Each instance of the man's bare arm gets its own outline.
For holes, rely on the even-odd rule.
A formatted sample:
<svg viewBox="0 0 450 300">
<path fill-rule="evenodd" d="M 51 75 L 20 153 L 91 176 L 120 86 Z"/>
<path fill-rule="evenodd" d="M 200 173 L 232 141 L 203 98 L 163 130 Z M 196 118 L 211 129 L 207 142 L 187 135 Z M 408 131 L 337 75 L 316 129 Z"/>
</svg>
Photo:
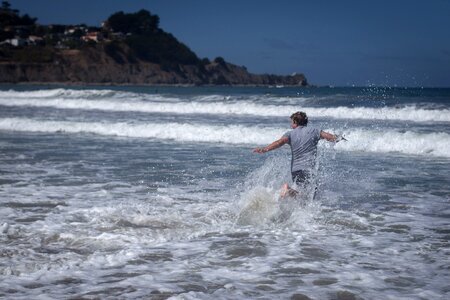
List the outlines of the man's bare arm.
<svg viewBox="0 0 450 300">
<path fill-rule="evenodd" d="M 320 134 L 320 138 L 332 142 L 338 142 L 342 140 L 347 140 L 344 137 L 336 135 L 323 131 L 321 131 Z"/>
<path fill-rule="evenodd" d="M 288 137 L 283 137 L 278 140 L 277 140 L 265 147 L 261 148 L 255 148 L 253 151 L 253 152 L 258 153 L 265 153 L 267 152 L 278 148 L 289 142 L 289 141 Z"/>
<path fill-rule="evenodd" d="M 320 138 L 323 139 L 324 139 L 331 142 L 335 142 L 337 138 L 337 136 L 333 134 L 323 131 L 321 131 L 320 134 Z"/>
</svg>

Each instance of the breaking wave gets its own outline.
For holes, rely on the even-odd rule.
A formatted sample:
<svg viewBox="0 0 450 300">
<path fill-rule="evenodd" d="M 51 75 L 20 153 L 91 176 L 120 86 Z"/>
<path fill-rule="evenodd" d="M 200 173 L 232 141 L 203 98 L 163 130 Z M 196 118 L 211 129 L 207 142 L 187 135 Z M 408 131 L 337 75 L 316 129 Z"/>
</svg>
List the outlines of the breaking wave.
<svg viewBox="0 0 450 300">
<path fill-rule="evenodd" d="M 179 142 L 194 142 L 217 143 L 253 145 L 265 145 L 282 136 L 286 129 L 270 127 L 235 125 L 224 126 L 200 124 L 174 123 L 143 123 L 133 124 L 122 122 L 111 123 L 97 122 L 44 121 L 24 118 L 2 118 L 0 122 L 0 130 L 14 131 L 54 133 L 62 132 L 67 133 L 94 134 L 99 135 L 138 138 L 147 138 L 167 140 L 175 140 Z M 381 131 L 354 129 L 346 129 L 345 134 L 348 141 L 336 144 L 334 149 L 342 151 L 360 151 L 364 152 L 397 153 L 409 155 L 420 155 L 444 157 L 450 157 L 450 135 L 444 132 L 430 133 L 402 132 L 391 130 Z"/>
<path fill-rule="evenodd" d="M 262 104 L 244 100 L 237 101 L 207 102 L 197 100 L 188 102 L 164 101 L 165 97 L 153 96 L 152 101 L 133 98 L 132 101 L 123 99 L 111 98 L 82 99 L 62 98 L 48 99 L 50 94 L 56 94 L 60 96 L 61 91 L 39 91 L 34 93 L 43 97 L 21 97 L 7 97 L 9 92 L 0 93 L 0 105 L 14 107 L 36 107 L 81 110 L 92 110 L 124 112 L 161 113 L 184 114 L 211 114 L 248 115 L 284 117 L 295 111 L 302 110 L 307 111 L 310 117 L 321 117 L 337 119 L 357 119 L 403 121 L 420 122 L 450 122 L 450 109 L 426 109 L 409 106 L 400 108 L 390 107 L 377 108 L 359 107 L 307 107 L 300 105 L 280 105 Z M 113 91 L 96 91 L 102 95 L 107 95 Z"/>
</svg>

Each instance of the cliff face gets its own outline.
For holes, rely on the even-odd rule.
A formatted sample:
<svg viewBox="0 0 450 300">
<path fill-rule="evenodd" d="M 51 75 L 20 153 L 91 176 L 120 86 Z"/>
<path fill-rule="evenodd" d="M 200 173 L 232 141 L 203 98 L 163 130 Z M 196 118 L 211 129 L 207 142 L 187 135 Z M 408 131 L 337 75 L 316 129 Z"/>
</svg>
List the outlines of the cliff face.
<svg viewBox="0 0 450 300">
<path fill-rule="evenodd" d="M 51 25 L 45 26 L 36 24 L 36 20 L 25 15 L 20 17 L 18 10 L 11 9 L 6 1 L 0 9 L 0 83 L 33 83 L 98 84 L 133 84 L 148 85 L 157 84 L 212 85 L 308 85 L 304 75 L 287 76 L 261 75 L 250 74 L 246 69 L 226 62 L 220 56 L 212 62 L 206 58 L 201 59 L 188 47 L 179 41 L 171 34 L 159 27 L 159 17 L 146 10 L 141 10 L 135 13 L 116 12 L 98 27 L 82 25 Z"/>
<path fill-rule="evenodd" d="M 0 51 L 0 83 L 47 83 L 102 84 L 132 84 L 147 85 L 156 84 L 229 85 L 298 85 L 303 86 L 307 85 L 306 77 L 302 74 L 290 76 L 264 75 L 257 75 L 249 73 L 246 69 L 223 61 L 192 64 L 161 65 L 139 59 L 125 43 L 116 43 L 112 45 L 105 43 L 94 44 L 75 50 L 65 50 L 35 46 L 28 46 L 20 50 L 22 55 L 17 55 L 16 50 Z"/>
</svg>

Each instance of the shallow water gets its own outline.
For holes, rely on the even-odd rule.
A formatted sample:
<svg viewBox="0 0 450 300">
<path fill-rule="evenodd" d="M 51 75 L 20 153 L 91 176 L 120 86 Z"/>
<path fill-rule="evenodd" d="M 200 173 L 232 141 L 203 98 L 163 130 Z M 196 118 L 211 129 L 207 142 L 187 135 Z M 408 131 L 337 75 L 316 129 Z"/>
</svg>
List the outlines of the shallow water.
<svg viewBox="0 0 450 300">
<path fill-rule="evenodd" d="M 82 89 L 66 88 L 2 87 L 0 99 L 0 296 L 10 299 L 49 298 L 242 299 L 254 298 L 369 299 L 447 299 L 449 295 L 450 185 L 450 89 L 364 89 L 158 88 L 94 88 Z M 263 155 L 252 154 L 251 149 L 279 138 L 289 127 L 289 115 L 300 108 L 310 114 L 310 125 L 346 135 L 349 141 L 332 145 L 320 142 L 317 172 L 318 191 L 314 200 L 306 190 L 298 200 L 278 200 L 280 185 L 289 180 L 289 147 Z"/>
</svg>

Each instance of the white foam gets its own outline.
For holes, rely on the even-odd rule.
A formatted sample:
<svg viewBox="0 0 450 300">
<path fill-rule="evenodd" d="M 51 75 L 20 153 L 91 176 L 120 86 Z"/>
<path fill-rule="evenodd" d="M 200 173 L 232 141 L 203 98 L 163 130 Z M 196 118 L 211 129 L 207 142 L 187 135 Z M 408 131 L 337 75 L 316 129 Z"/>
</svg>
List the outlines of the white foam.
<svg viewBox="0 0 450 300">
<path fill-rule="evenodd" d="M 54 133 L 58 132 L 73 133 L 81 133 L 138 138 L 150 138 L 166 140 L 175 140 L 179 142 L 199 142 L 256 145 L 265 145 L 281 137 L 287 130 L 283 128 L 236 125 L 221 126 L 215 125 L 177 123 L 158 123 L 132 124 L 123 122 L 113 123 L 87 122 L 45 121 L 21 118 L 2 118 L 0 122 L 0 130 L 32 132 L 43 132 Z M 445 157 L 450 157 L 450 134 L 442 132 L 431 133 L 401 132 L 391 130 L 381 131 L 354 129 L 347 129 L 344 134 L 349 141 L 343 141 L 335 145 L 336 150 L 386 153 L 395 152 L 406 154 Z M 328 130 L 334 133 L 341 130 Z"/>
<path fill-rule="evenodd" d="M 258 144 L 270 142 L 272 137 L 277 136 L 281 137 L 283 130 L 271 128 L 263 129 L 259 127 L 247 127 L 239 125 L 220 126 L 198 125 L 182 123 L 159 123 L 131 124 L 123 122 L 115 123 L 85 122 L 51 121 L 40 121 L 31 119 L 17 118 L 5 118 L 0 120 L 0 130 L 35 132 L 45 132 L 88 133 L 101 135 L 116 136 L 139 138 L 149 138 L 175 140 L 182 142 L 209 142 L 233 144 Z"/>
<path fill-rule="evenodd" d="M 263 224 L 269 220 L 274 217 L 278 210 L 278 205 L 277 198 L 273 190 L 266 188 L 260 186 L 248 191 L 243 194 L 241 202 L 241 208 L 238 215 L 237 223 L 243 225 L 250 225 L 248 224 L 256 225 Z"/>
<path fill-rule="evenodd" d="M 411 106 L 412 107 L 394 108 L 389 107 L 377 108 L 368 108 L 364 107 L 354 108 L 343 107 L 329 108 L 304 108 L 312 117 L 327 117 L 339 119 L 357 119 L 380 120 L 392 120 L 418 122 L 450 122 L 450 110 L 446 109 L 440 110 L 429 110 L 418 108 Z"/>
<path fill-rule="evenodd" d="M 85 90 L 63 89 L 61 88 L 59 89 L 46 89 L 31 91 L 16 91 L 12 90 L 6 91 L 0 91 L 0 98 L 12 99 L 15 98 L 21 99 L 48 98 L 62 98 L 60 97 L 69 98 L 90 98 L 109 97 L 114 95 L 118 93 L 118 92 L 111 90 L 97 90 L 99 89 L 91 90 L 89 89 Z M 124 91 L 119 93 L 125 93 Z"/>
<path fill-rule="evenodd" d="M 339 142 L 335 148 L 339 150 L 388 153 L 391 152 L 396 152 L 404 154 L 445 157 L 450 157 L 450 135 L 442 132 L 430 133 L 425 134 L 408 131 L 404 132 L 390 131 L 385 131 L 379 132 L 375 131 L 351 130 L 346 135 L 347 141 Z"/>
<path fill-rule="evenodd" d="M 359 107 L 355 108 L 345 107 L 306 107 L 298 105 L 266 105 L 246 100 L 234 101 L 224 100 L 209 102 L 203 98 L 188 102 L 154 95 L 146 95 L 145 99 L 135 94 L 114 94 L 115 92 L 105 90 L 87 91 L 55 90 L 46 91 L 22 93 L 10 92 L 0 92 L 0 105 L 14 107 L 46 107 L 60 109 L 72 109 L 152 113 L 193 114 L 205 114 L 248 115 L 286 117 L 298 110 L 304 110 L 312 117 L 322 117 L 340 119 L 392 120 L 418 122 L 450 122 L 450 109 L 425 109 L 412 106 L 400 108 L 387 107 L 375 108 Z M 84 99 L 90 95 L 96 95 L 92 100 Z M 66 96 L 70 92 L 75 95 Z M 99 95 L 104 98 L 98 99 Z"/>
</svg>

